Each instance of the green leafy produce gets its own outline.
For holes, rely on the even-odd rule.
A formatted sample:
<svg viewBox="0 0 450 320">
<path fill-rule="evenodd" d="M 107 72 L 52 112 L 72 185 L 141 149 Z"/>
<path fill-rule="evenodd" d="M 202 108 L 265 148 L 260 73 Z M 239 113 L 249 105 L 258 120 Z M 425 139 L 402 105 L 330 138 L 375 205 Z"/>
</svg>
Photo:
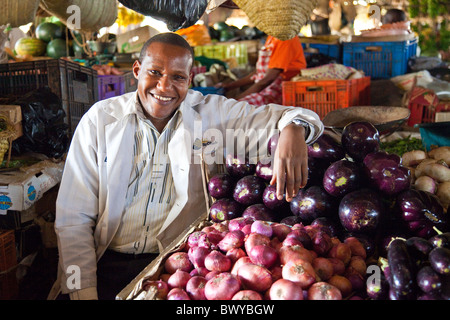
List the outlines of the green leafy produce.
<svg viewBox="0 0 450 320">
<path fill-rule="evenodd" d="M 405 153 L 409 151 L 416 150 L 422 150 L 426 151 L 422 143 L 422 140 L 417 138 L 411 137 L 411 135 L 408 135 L 410 136 L 400 139 L 398 139 L 387 142 L 382 142 L 380 146 L 381 149 L 389 153 L 397 154 L 397 155 L 401 156 Z"/>
</svg>

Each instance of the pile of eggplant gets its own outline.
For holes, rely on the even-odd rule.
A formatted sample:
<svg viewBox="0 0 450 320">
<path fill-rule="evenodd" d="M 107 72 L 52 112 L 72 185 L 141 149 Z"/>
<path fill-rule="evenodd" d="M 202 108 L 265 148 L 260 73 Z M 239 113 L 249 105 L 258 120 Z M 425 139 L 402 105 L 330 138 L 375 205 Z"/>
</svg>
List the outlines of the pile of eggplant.
<svg viewBox="0 0 450 320">
<path fill-rule="evenodd" d="M 387 295 L 378 295 L 372 294 L 374 287 L 367 282 L 367 299 L 417 299 L 422 298 L 449 299 L 449 294 L 441 294 L 445 287 L 450 287 L 449 274 L 450 249 L 446 245 L 436 246 L 430 241 L 436 236 L 450 232 L 447 208 L 435 194 L 415 187 L 414 173 L 410 166 L 404 165 L 402 157 L 395 154 L 390 154 L 381 149 L 380 134 L 370 122 L 356 121 L 345 126 L 340 137 L 326 131 L 312 144 L 308 146 L 308 183 L 290 203 L 278 200 L 275 196 L 275 186 L 269 185 L 271 174 L 271 164 L 250 164 L 245 160 L 227 157 L 227 173 L 212 177 L 208 184 L 210 194 L 215 200 L 210 211 L 210 217 L 215 223 L 241 216 L 248 216 L 258 220 L 280 222 L 291 226 L 297 223 L 320 225 L 333 237 L 344 239 L 350 236 L 356 237 L 366 247 L 368 265 L 373 263 L 384 271 L 382 283 L 388 287 Z M 417 276 L 422 277 L 430 269 L 420 272 L 419 266 L 431 266 L 439 261 L 445 272 L 433 277 L 440 279 L 439 290 L 430 295 L 421 289 Z M 410 244 L 414 239 L 429 243 L 428 252 L 419 257 L 417 253 L 419 249 Z M 268 149 L 273 155 L 277 141 L 274 136 L 269 142 Z M 439 247 L 439 259 L 436 254 L 430 255 L 434 247 Z"/>
</svg>

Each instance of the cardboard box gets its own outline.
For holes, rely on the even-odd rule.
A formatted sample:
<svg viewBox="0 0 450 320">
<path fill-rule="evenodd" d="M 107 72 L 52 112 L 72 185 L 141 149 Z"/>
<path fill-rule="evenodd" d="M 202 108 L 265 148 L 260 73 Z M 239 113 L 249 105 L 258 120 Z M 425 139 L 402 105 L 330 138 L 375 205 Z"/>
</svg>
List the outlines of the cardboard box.
<svg viewBox="0 0 450 320">
<path fill-rule="evenodd" d="M 6 215 L 9 210 L 23 211 L 31 207 L 37 201 L 42 198 L 43 194 L 61 181 L 64 165 L 64 161 L 55 162 L 48 160 L 44 160 L 32 165 L 17 171 L 8 171 L 0 174 L 0 215 Z"/>
<path fill-rule="evenodd" d="M 16 133 L 12 140 L 14 140 L 18 138 L 23 135 L 22 121 L 22 117 L 21 106 L 19 105 L 0 105 L 0 114 L 5 116 L 8 117 L 10 121 L 14 124 L 15 131 Z"/>
<path fill-rule="evenodd" d="M 117 49 L 119 53 L 125 53 L 140 52 L 144 43 L 150 38 L 155 35 L 161 32 L 149 26 L 144 26 L 124 33 L 116 35 Z"/>
</svg>

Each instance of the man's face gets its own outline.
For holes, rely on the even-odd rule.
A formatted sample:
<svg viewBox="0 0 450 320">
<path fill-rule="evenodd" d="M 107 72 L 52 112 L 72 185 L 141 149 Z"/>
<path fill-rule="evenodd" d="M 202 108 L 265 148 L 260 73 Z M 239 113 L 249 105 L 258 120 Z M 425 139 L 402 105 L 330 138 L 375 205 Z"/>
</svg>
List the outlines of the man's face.
<svg viewBox="0 0 450 320">
<path fill-rule="evenodd" d="M 165 126 L 186 96 L 191 82 L 190 70 L 193 62 L 190 52 L 186 49 L 179 46 L 155 42 L 147 48 L 147 54 L 141 64 L 137 60 L 133 66 L 133 72 L 138 81 L 138 95 L 145 114 L 154 124 L 158 128 L 158 124 Z"/>
</svg>

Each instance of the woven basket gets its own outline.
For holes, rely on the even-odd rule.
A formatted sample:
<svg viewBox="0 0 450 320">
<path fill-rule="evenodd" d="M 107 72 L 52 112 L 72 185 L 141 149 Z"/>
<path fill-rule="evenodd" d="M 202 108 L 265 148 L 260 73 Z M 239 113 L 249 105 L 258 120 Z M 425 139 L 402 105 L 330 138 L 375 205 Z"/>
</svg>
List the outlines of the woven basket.
<svg viewBox="0 0 450 320">
<path fill-rule="evenodd" d="M 246 14 L 250 20 L 259 29 L 267 34 L 272 36 L 280 40 L 287 40 L 292 38 L 299 34 L 301 28 L 307 23 L 314 8 L 315 8 L 319 0 L 233 0 Z"/>
<path fill-rule="evenodd" d="M 29 23 L 34 21 L 37 10 L 38 9 L 40 0 L 0 0 L 0 26 L 5 25 L 9 23 L 11 27 L 15 28 Z"/>
<path fill-rule="evenodd" d="M 11 155 L 11 148 L 13 137 L 15 136 L 16 132 L 16 131 L 12 122 L 5 116 L 0 114 L 0 168 L 2 163 L 7 152 L 9 152 L 8 153 L 6 165 L 8 168 Z"/>
<path fill-rule="evenodd" d="M 72 5 L 77 5 L 80 9 L 80 28 L 79 30 L 87 32 L 95 32 L 104 27 L 109 27 L 116 21 L 118 13 L 117 4 L 116 0 L 63 0 L 65 1 L 57 0 L 41 0 L 40 7 L 51 15 L 58 17 L 62 22 L 66 24 L 68 19 L 72 19 L 73 12 L 67 13 L 67 8 Z M 74 22 L 69 20 L 72 24 Z"/>
</svg>

